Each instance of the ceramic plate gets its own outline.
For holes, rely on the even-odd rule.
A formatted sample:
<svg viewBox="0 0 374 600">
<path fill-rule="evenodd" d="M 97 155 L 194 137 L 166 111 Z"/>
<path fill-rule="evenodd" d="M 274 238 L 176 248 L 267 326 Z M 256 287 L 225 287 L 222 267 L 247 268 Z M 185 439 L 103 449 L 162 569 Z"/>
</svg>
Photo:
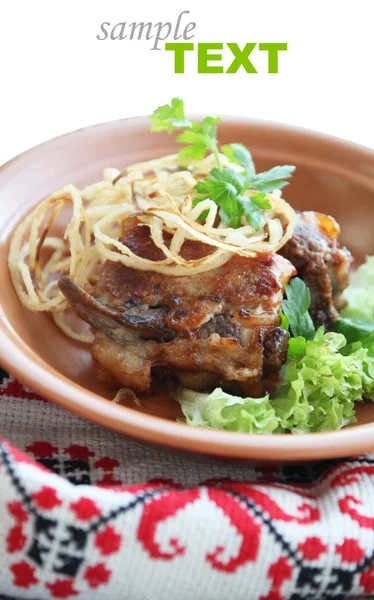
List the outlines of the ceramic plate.
<svg viewBox="0 0 374 600">
<path fill-rule="evenodd" d="M 358 424 L 337 432 L 299 436 L 287 435 L 252 435 L 189 427 L 174 420 L 179 413 L 177 404 L 161 393 L 142 402 L 141 408 L 116 405 L 109 401 L 113 394 L 96 381 L 88 348 L 64 336 L 47 314 L 31 313 L 20 304 L 11 283 L 7 267 L 9 240 L 16 224 L 43 198 L 67 183 L 73 183 L 80 187 L 101 179 L 101 170 L 108 166 L 121 168 L 132 163 L 158 157 L 174 152 L 176 148 L 173 138 L 165 134 L 150 134 L 148 120 L 141 118 L 108 123 L 80 130 L 50 141 L 28 151 L 3 166 L 0 173 L 0 363 L 21 381 L 45 397 L 69 410 L 109 428 L 151 444 L 182 451 L 210 456 L 262 461 L 294 461 L 320 459 L 357 454 L 374 449 L 374 404 L 366 403 L 357 407 Z M 259 169 L 269 168 L 277 164 L 295 164 L 298 169 L 284 195 L 294 208 L 324 212 L 335 216 L 342 229 L 341 239 L 360 262 L 366 254 L 374 254 L 373 218 L 374 196 L 374 156 L 371 150 L 339 140 L 304 130 L 266 122 L 253 122 L 243 118 L 226 117 L 218 132 L 221 143 L 241 142 L 250 148 Z"/>
</svg>

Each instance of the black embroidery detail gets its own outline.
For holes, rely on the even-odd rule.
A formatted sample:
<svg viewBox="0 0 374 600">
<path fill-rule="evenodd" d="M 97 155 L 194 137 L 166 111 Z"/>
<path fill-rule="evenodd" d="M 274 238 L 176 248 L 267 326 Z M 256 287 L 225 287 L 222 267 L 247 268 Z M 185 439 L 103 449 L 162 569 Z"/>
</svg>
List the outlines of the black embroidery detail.
<svg viewBox="0 0 374 600">
<path fill-rule="evenodd" d="M 77 574 L 85 558 L 84 550 L 87 544 L 88 536 L 95 533 L 104 525 L 124 513 L 132 510 L 139 505 L 143 504 L 148 500 L 163 493 L 168 492 L 169 488 L 156 489 L 145 492 L 140 492 L 138 496 L 126 504 L 122 505 L 111 511 L 106 515 L 101 515 L 87 527 L 79 527 L 72 525 L 66 526 L 62 535 L 56 540 L 55 532 L 57 528 L 58 522 L 41 514 L 35 504 L 32 498 L 27 492 L 20 479 L 14 467 L 13 461 L 4 444 L 0 443 L 0 456 L 12 482 L 28 511 L 34 518 L 32 539 L 27 553 L 27 557 L 42 569 L 45 564 L 47 556 L 57 541 L 56 557 L 52 566 L 53 572 L 73 577 Z M 79 462 L 81 468 L 84 461 L 78 460 L 65 461 L 70 463 L 70 467 L 75 467 L 72 463 Z M 45 461 L 54 459 L 43 459 L 39 461 L 45 463 Z"/>
<path fill-rule="evenodd" d="M 36 457 L 35 460 L 40 464 L 54 473 L 64 477 L 71 483 L 75 485 L 86 485 L 91 483 L 90 468 L 89 462 L 81 459 L 69 459 L 60 461 L 58 458 L 40 458 Z"/>
<path fill-rule="evenodd" d="M 151 490 L 144 492 L 126 505 L 119 506 L 118 508 L 111 511 L 106 515 L 102 515 L 94 522 L 90 525 L 88 529 L 88 533 L 95 532 L 102 526 L 106 524 L 117 517 L 121 514 L 132 510 L 140 504 L 144 504 L 148 500 L 169 491 L 171 488 L 163 488 L 155 490 Z"/>
<path fill-rule="evenodd" d="M 37 514 L 34 523 L 34 532 L 32 542 L 27 554 L 35 563 L 42 567 L 49 552 L 50 546 L 54 541 L 55 537 L 54 533 L 57 525 L 57 521 L 43 516 L 44 515 Z"/>
<path fill-rule="evenodd" d="M 300 588 L 307 587 L 312 591 L 320 589 L 321 580 L 321 576 L 324 571 L 320 568 L 303 565 L 299 572 L 296 585 Z"/>
<path fill-rule="evenodd" d="M 66 546 L 74 545 L 77 550 L 82 550 L 85 548 L 87 541 L 87 532 L 80 528 L 73 526 L 66 526 L 66 530 L 69 536 L 61 541 L 61 546 L 67 547 Z"/>
<path fill-rule="evenodd" d="M 34 562 L 38 565 L 42 567 L 44 563 L 44 559 L 45 555 L 47 555 L 49 551 L 49 547 L 42 545 L 38 538 L 34 538 L 30 547 L 26 555 Z"/>
<path fill-rule="evenodd" d="M 56 474 L 59 475 L 61 474 L 60 461 L 56 458 L 35 458 L 36 462 L 37 462 L 49 470 L 50 470 Z"/>
<path fill-rule="evenodd" d="M 90 467 L 88 461 L 80 459 L 70 459 L 64 461 L 63 464 L 64 473 L 67 479 L 72 483 L 76 485 L 91 484 L 90 473 Z"/>
<path fill-rule="evenodd" d="M 0 385 L 2 385 L 3 384 L 5 380 L 10 380 L 10 375 L 6 371 L 1 368 L 0 369 Z"/>
<path fill-rule="evenodd" d="M 356 573 L 355 572 L 340 568 L 333 568 L 331 572 L 331 578 L 327 587 L 327 589 L 336 592 L 347 592 L 351 591 L 353 583 L 353 579 Z M 346 594 L 343 595 L 346 597 Z"/>
<path fill-rule="evenodd" d="M 59 560 L 59 564 L 55 563 L 53 570 L 56 573 L 67 575 L 72 577 L 76 576 L 78 572 L 80 567 L 84 560 L 84 555 L 80 556 L 71 555 L 69 554 L 61 552 L 57 554 L 57 559 Z"/>
<path fill-rule="evenodd" d="M 230 489 L 219 487 L 222 490 L 239 500 L 249 508 L 263 523 L 281 546 L 288 557 L 292 559 L 297 566 L 301 567 L 303 565 L 299 552 L 292 548 L 291 544 L 285 539 L 277 529 L 272 520 L 264 514 L 261 508 L 254 502 L 250 500 L 243 495 Z"/>
<path fill-rule="evenodd" d="M 38 514 L 33 501 L 31 497 L 27 492 L 24 486 L 14 468 L 10 455 L 7 450 L 4 444 L 0 442 L 0 455 L 4 463 L 5 468 L 6 468 L 13 484 L 21 498 L 23 503 L 26 507 L 29 513 L 36 516 Z"/>
<path fill-rule="evenodd" d="M 290 596 L 290 600 L 345 600 L 347 594 L 353 590 L 354 579 L 355 575 L 364 571 L 374 563 L 374 551 L 370 556 L 366 556 L 361 563 L 357 564 L 353 570 L 334 567 L 330 567 L 328 571 L 324 572 L 324 569 L 310 565 L 310 561 L 304 559 L 299 551 L 293 548 L 289 541 L 279 532 L 273 520 L 266 516 L 258 505 L 241 494 L 228 488 L 223 487 L 219 484 L 211 487 L 218 488 L 235 497 L 252 511 L 255 516 L 259 518 L 280 545 L 284 553 L 294 564 L 299 569 L 296 582 L 296 591 Z M 322 581 L 327 581 L 329 582 L 326 588 L 322 589 Z M 364 597 L 374 598 L 374 595 Z"/>
</svg>

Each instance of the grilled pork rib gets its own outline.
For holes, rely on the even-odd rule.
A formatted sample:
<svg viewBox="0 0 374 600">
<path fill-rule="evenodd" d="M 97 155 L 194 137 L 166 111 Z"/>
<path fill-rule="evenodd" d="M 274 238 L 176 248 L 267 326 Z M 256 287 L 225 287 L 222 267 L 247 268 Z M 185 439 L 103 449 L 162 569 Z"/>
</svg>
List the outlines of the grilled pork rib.
<svg viewBox="0 0 374 600">
<path fill-rule="evenodd" d="M 152 370 L 166 369 L 185 385 L 200 390 L 219 385 L 227 386 L 229 382 L 240 382 L 241 390 L 249 394 L 258 384 L 264 371 L 278 370 L 286 358 L 287 338 L 283 329 L 279 327 L 279 312 L 281 308 L 284 287 L 295 271 L 287 260 L 277 255 L 265 255 L 254 258 L 233 257 L 224 265 L 206 273 L 188 276 L 176 277 L 150 271 L 142 271 L 109 261 L 104 264 L 99 282 L 90 294 L 66 277 L 62 277 L 59 283 L 61 289 L 79 316 L 91 325 L 95 338 L 92 348 L 92 356 L 100 379 L 112 387 L 128 387 L 141 392 L 149 391 L 152 380 Z M 133 224 L 123 233 L 127 243 L 138 255 L 156 260 L 163 257 L 150 239 L 148 229 L 140 226 L 134 219 Z M 185 258 L 206 254 L 207 248 L 199 244 L 186 242 L 184 250 Z"/>
</svg>

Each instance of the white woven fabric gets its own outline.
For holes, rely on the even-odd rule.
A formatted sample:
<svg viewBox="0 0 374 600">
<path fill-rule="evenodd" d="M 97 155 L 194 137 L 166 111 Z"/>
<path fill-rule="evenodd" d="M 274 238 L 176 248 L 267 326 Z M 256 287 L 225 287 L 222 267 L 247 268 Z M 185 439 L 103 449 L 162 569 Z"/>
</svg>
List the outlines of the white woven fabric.
<svg viewBox="0 0 374 600">
<path fill-rule="evenodd" d="M 49 403 L 33 399 L 33 394 L 6 377 L 1 387 L 0 408 L 1 435 L 7 440 L 0 448 L 0 591 L 7 598 L 26 598 L 42 600 L 51 598 L 157 600 L 228 600 L 293 600 L 374 596 L 374 455 L 330 463 L 280 467 L 267 467 L 198 461 L 153 450 L 74 416 Z"/>
</svg>

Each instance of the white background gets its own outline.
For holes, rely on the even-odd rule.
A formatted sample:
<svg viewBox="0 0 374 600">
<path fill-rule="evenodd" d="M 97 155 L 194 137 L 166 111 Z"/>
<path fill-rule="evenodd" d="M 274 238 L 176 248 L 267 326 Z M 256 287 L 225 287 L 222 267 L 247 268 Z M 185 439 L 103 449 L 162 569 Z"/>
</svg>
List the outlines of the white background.
<svg viewBox="0 0 374 600">
<path fill-rule="evenodd" d="M 177 94 L 185 99 L 187 111 L 217 114 L 229 113 L 286 122 L 323 131 L 374 147 L 373 104 L 373 63 L 374 55 L 373 32 L 374 0 L 167 0 L 127 2 L 122 0 L 0 0 L 0 46 L 1 68 L 0 121 L 0 164 L 27 148 L 64 132 L 102 121 L 148 113 Z M 253 53 L 254 64 L 262 74 L 249 75 L 242 69 L 235 75 L 197 75 L 196 55 L 188 56 L 185 75 L 173 74 L 173 53 L 150 50 L 151 41 L 97 41 L 101 22 L 174 21 L 182 10 L 190 10 L 189 19 L 197 22 L 195 42 L 236 42 L 241 46 L 248 42 L 288 42 L 289 50 L 280 54 L 280 74 L 266 75 L 266 55 Z"/>
</svg>

